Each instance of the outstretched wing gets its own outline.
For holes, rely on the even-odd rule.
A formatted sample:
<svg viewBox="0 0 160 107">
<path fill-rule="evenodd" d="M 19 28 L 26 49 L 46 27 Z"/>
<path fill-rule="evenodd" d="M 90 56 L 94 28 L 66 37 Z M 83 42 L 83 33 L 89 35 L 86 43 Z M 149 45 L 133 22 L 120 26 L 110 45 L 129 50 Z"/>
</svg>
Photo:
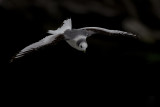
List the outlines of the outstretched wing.
<svg viewBox="0 0 160 107">
<path fill-rule="evenodd" d="M 20 58 L 27 54 L 27 53 L 31 53 L 29 52 L 36 50 L 40 48 L 48 45 L 53 43 L 57 43 L 56 42 L 61 40 L 65 38 L 64 37 L 63 33 L 67 30 L 69 29 L 70 31 L 72 28 L 72 23 L 71 19 L 66 19 L 68 20 L 64 20 L 63 25 L 59 28 L 56 30 L 49 30 L 48 33 L 52 35 L 46 37 L 39 41 L 30 45 L 23 49 L 17 54 L 12 58 L 11 62 L 15 59 Z"/>
<path fill-rule="evenodd" d="M 119 36 L 117 35 L 130 36 L 135 37 L 137 36 L 131 33 L 126 32 L 117 30 L 111 30 L 103 28 L 97 27 L 86 27 L 82 28 L 79 29 L 83 30 L 91 31 L 92 34 L 96 33 L 94 34 L 98 33 L 106 35 L 112 35 Z M 91 34 L 88 34 L 88 36 L 91 36 Z"/>
<path fill-rule="evenodd" d="M 15 59 L 16 59 L 20 58 L 29 53 L 33 51 L 37 50 L 42 47 L 46 46 L 50 44 L 54 44 L 58 42 L 59 41 L 64 39 L 64 35 L 60 34 L 56 35 L 51 35 L 46 37 L 39 41 L 28 46 L 23 49 L 17 54 L 12 58 L 11 62 Z"/>
</svg>

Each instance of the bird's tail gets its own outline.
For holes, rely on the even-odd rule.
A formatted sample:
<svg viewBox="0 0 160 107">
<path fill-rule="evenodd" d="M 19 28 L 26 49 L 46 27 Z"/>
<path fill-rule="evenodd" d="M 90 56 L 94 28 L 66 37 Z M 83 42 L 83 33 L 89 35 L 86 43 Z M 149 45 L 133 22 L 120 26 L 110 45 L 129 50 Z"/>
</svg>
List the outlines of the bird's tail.
<svg viewBox="0 0 160 107">
<path fill-rule="evenodd" d="M 63 21 L 63 25 L 59 28 L 56 30 L 49 30 L 48 33 L 51 34 L 55 35 L 59 34 L 63 34 L 67 29 L 70 29 L 71 31 L 72 27 L 72 23 L 71 19 L 68 19 Z"/>
</svg>

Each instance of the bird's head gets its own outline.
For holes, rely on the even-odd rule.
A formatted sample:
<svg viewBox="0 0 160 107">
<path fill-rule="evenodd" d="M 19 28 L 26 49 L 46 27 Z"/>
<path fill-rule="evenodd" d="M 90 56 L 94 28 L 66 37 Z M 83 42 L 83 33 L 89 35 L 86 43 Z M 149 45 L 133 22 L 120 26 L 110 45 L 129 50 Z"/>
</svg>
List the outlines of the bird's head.
<svg viewBox="0 0 160 107">
<path fill-rule="evenodd" d="M 88 46 L 87 42 L 81 42 L 78 47 L 79 50 L 85 52 L 86 52 L 86 50 Z"/>
</svg>

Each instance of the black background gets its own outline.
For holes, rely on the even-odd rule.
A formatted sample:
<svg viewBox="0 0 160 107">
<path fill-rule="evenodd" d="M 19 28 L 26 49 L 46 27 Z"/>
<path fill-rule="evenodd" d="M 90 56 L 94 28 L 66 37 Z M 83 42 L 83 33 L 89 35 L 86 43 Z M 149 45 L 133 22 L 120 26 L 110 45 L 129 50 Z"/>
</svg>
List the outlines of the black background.
<svg viewBox="0 0 160 107">
<path fill-rule="evenodd" d="M 28 1 L 30 0 L 0 0 L 0 31 L 2 47 L 1 50 L 1 62 L 7 66 L 1 65 L 3 69 L 2 71 L 2 84 L 4 84 L 4 90 L 6 90 L 5 94 L 10 94 L 14 96 L 19 95 L 19 97 L 30 96 L 30 93 L 36 93 L 36 95 L 44 90 L 49 90 L 50 91 L 56 89 L 53 93 L 55 93 L 59 90 L 63 91 L 75 86 L 79 86 L 74 91 L 80 87 L 87 87 L 91 85 L 101 88 L 103 87 L 115 87 L 113 88 L 107 88 L 107 93 L 113 92 L 122 93 L 133 92 L 138 91 L 139 93 L 154 92 L 157 88 L 153 85 L 158 83 L 158 77 L 156 75 L 159 71 L 160 53 L 159 48 L 160 44 L 159 39 L 160 34 L 159 30 L 160 20 L 158 6 L 160 5 L 158 0 L 150 1 L 152 0 L 98 0 L 90 0 L 86 1 L 82 0 L 36 0 Z M 104 28 L 121 30 L 136 33 L 139 39 L 128 37 L 118 36 L 120 37 L 112 37 L 104 35 L 95 35 L 92 37 L 87 39 L 89 46 L 86 53 L 78 51 L 72 48 L 64 41 L 59 42 L 56 46 L 51 46 L 41 49 L 11 63 L 10 60 L 15 54 L 26 46 L 43 38 L 49 34 L 45 33 L 50 29 L 57 29 L 66 18 L 72 18 L 73 28 L 79 28 L 89 26 L 105 27 Z M 151 107 L 155 106 L 158 107 L 159 101 L 159 97 L 153 96 L 133 96 L 127 97 L 108 97 L 102 102 L 111 102 L 107 104 L 115 106 L 118 105 L 127 106 Z"/>
</svg>

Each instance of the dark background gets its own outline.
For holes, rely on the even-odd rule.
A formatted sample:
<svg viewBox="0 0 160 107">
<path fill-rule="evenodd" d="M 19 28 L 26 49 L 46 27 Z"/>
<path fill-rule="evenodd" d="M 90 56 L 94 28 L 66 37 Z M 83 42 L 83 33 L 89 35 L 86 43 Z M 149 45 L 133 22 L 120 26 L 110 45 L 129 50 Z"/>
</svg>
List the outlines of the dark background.
<svg viewBox="0 0 160 107">
<path fill-rule="evenodd" d="M 2 81 L 5 87 L 4 90 L 11 94 L 16 95 L 15 93 L 22 93 L 22 97 L 29 94 L 23 94 L 27 90 L 34 93 L 43 92 L 42 89 L 50 90 L 63 85 L 62 89 L 66 89 L 68 83 L 72 83 L 71 86 L 87 84 L 101 84 L 108 87 L 117 87 L 110 90 L 120 93 L 132 90 L 140 92 L 153 92 L 157 89 L 153 84 L 158 84 L 158 76 L 160 60 L 160 52 L 159 48 L 160 44 L 160 0 L 0 0 L 0 33 L 2 46 L 1 51 L 1 62 L 8 66 L 0 65 L 6 69 L 0 71 L 5 75 L 2 75 Z M 70 47 L 65 41 L 61 41 L 53 47 L 51 46 L 41 49 L 9 64 L 10 59 L 19 51 L 30 44 L 35 42 L 43 38 L 49 34 L 45 33 L 50 29 L 57 29 L 66 18 L 72 18 L 73 28 L 78 28 L 90 26 L 93 27 L 100 27 L 131 32 L 138 35 L 138 39 L 120 36 L 118 37 L 112 37 L 104 35 L 95 35 L 92 37 L 87 39 L 89 46 L 86 53 L 78 51 Z M 109 100 L 110 104 L 121 105 L 128 106 L 151 107 L 158 107 L 160 98 L 155 96 L 132 97 L 134 96 L 125 98 L 114 97 Z M 122 89 L 128 87 L 126 91 Z M 154 91 L 148 91 L 151 89 Z"/>
<path fill-rule="evenodd" d="M 112 65 L 112 64 L 119 65 L 119 64 L 139 66 L 154 66 L 158 67 L 160 62 L 159 45 L 160 33 L 159 29 L 160 21 L 159 10 L 160 4 L 158 0 L 118 0 L 91 0 L 87 1 L 83 0 L 43 0 L 20 0 L 22 1 L 14 0 L 1 0 L 0 5 L 0 11 L 1 15 L 0 19 L 1 35 L 3 38 L 1 42 L 3 49 L 1 53 L 3 54 L 4 62 L 8 63 L 9 61 L 15 54 L 26 46 L 41 39 L 47 35 L 46 32 L 50 29 L 56 29 L 62 24 L 63 20 L 68 18 L 72 18 L 73 24 L 73 28 L 77 28 L 89 26 L 95 26 L 126 31 L 131 32 L 138 35 L 139 39 L 130 38 L 124 37 L 102 37 L 105 35 L 96 35 L 91 38 L 87 39 L 89 46 L 86 54 L 77 51 L 71 48 L 65 42 L 60 43 L 55 47 L 50 47 L 46 49 L 43 49 L 37 52 L 33 52 L 33 54 L 24 58 L 20 63 L 28 63 L 34 62 L 47 63 L 51 64 L 53 60 L 59 61 L 66 60 L 62 58 L 70 57 L 66 59 L 76 59 L 73 57 L 79 57 L 79 59 L 84 61 L 84 63 L 88 61 L 97 63 L 99 61 Z M 19 63 L 19 60 L 13 63 Z"/>
</svg>

